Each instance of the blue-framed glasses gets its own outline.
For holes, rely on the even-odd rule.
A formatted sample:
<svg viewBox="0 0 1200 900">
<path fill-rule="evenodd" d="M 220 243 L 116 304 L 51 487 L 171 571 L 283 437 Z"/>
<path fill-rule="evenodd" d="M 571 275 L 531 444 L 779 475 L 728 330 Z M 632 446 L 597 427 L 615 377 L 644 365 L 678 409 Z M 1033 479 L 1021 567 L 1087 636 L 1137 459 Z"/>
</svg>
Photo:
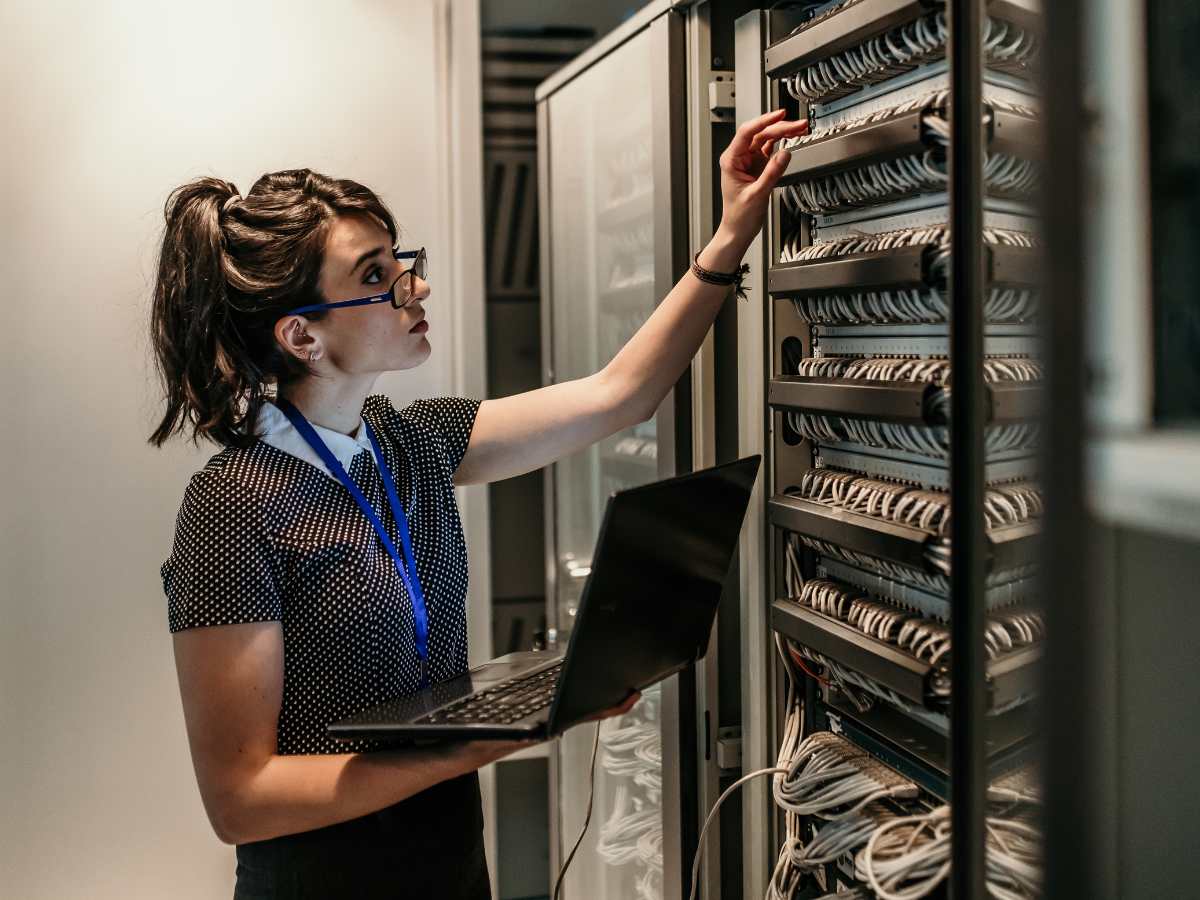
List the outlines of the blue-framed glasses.
<svg viewBox="0 0 1200 900">
<path fill-rule="evenodd" d="M 361 306 L 385 302 L 390 302 L 395 309 L 402 309 L 412 302 L 414 294 L 413 275 L 425 279 L 427 272 L 427 260 L 426 251 L 423 247 L 414 251 L 393 251 L 394 258 L 398 260 L 413 259 L 412 264 L 396 278 L 385 293 L 357 299 L 307 305 L 287 311 L 282 315 L 295 315 L 313 311 L 343 307 Z"/>
</svg>

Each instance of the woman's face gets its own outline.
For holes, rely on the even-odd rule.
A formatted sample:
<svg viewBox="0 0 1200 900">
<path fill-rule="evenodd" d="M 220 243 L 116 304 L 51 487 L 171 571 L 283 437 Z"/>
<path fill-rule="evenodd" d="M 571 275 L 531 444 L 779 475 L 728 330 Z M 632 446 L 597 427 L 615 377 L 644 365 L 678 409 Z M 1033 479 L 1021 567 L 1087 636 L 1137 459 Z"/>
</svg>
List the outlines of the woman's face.
<svg viewBox="0 0 1200 900">
<path fill-rule="evenodd" d="M 397 310 L 388 302 L 330 310 L 322 320 L 307 322 L 307 333 L 315 339 L 319 355 L 316 367 L 331 366 L 346 374 L 368 374 L 412 368 L 425 361 L 431 352 L 423 303 L 430 293 L 428 282 L 412 275 L 413 297 L 403 309 Z M 329 231 L 318 286 L 327 302 L 362 298 L 384 293 L 401 272 L 411 264 L 411 260 L 399 261 L 393 257 L 391 238 L 386 229 L 370 215 L 338 215 Z"/>
</svg>

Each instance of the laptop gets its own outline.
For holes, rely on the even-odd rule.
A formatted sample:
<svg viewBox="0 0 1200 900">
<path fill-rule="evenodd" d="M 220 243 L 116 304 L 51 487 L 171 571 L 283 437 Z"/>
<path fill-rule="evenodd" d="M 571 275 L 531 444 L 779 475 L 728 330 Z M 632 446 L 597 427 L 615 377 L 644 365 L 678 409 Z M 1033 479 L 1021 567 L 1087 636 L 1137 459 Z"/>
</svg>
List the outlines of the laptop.
<svg viewBox="0 0 1200 900">
<path fill-rule="evenodd" d="M 414 694 L 378 705 L 327 726 L 332 737 L 421 741 L 541 738 L 557 735 L 588 717 L 620 704 L 634 689 L 639 691 L 676 673 L 704 655 L 762 457 L 756 456 L 613 493 L 609 498 L 566 652 L 530 651 L 511 653 Z"/>
</svg>

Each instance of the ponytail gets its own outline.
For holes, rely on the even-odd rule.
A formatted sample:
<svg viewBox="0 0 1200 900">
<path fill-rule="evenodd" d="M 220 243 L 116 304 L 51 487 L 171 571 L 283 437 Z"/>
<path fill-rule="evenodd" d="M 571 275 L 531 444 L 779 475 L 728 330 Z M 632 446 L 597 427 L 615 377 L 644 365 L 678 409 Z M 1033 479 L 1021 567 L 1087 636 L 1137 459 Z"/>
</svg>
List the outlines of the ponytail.
<svg viewBox="0 0 1200 900">
<path fill-rule="evenodd" d="M 166 402 L 166 413 L 148 441 L 156 447 L 190 424 L 194 444 L 202 437 L 222 445 L 247 447 L 255 441 L 253 426 L 271 383 L 286 384 L 312 373 L 307 364 L 282 351 L 274 337 L 274 324 L 289 308 L 323 300 L 317 286 L 328 228 L 339 213 L 368 213 L 381 222 L 396 241 L 396 225 L 375 193 L 351 180 L 334 180 L 304 168 L 263 175 L 244 199 L 232 183 L 211 177 L 200 178 L 173 190 L 163 209 L 166 222 L 152 302 L 151 323 L 152 341 Z M 305 314 L 311 320 L 320 320 L 325 312 Z"/>
</svg>

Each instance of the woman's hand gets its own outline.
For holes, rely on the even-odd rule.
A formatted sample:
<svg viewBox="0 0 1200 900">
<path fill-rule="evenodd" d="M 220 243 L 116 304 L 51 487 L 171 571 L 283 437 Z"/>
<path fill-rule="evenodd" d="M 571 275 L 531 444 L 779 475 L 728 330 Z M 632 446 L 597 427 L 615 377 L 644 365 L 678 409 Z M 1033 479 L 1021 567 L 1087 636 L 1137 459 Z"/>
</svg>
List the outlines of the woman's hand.
<svg viewBox="0 0 1200 900">
<path fill-rule="evenodd" d="M 468 757 L 473 768 L 478 768 L 499 760 L 511 754 L 542 742 L 545 738 L 532 738 L 520 740 L 484 740 L 451 744 L 452 752 L 464 754 Z M 618 705 L 584 718 L 584 722 L 599 720 L 622 715 L 628 712 L 641 698 L 640 692 L 634 691 Z"/>
<path fill-rule="evenodd" d="M 640 692 L 636 691 L 632 691 L 628 697 L 618 705 L 587 717 L 582 721 L 591 721 L 609 718 L 619 716 L 629 712 L 634 705 L 640 700 L 641 696 Z"/>
<path fill-rule="evenodd" d="M 790 154 L 786 149 L 772 155 L 776 141 L 781 138 L 802 135 L 808 132 L 807 120 L 784 121 L 785 109 L 779 109 L 742 124 L 719 159 L 723 208 L 720 226 L 736 244 L 747 247 L 762 227 L 772 190 L 788 166 Z"/>
</svg>

